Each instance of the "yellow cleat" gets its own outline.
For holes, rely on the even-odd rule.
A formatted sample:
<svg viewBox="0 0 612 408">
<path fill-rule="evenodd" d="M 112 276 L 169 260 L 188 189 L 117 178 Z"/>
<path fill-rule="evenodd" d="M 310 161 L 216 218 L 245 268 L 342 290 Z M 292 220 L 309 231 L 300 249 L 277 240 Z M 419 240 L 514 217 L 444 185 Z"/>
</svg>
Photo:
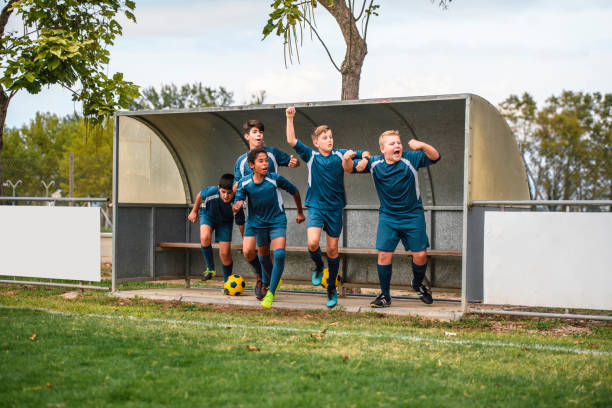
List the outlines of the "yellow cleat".
<svg viewBox="0 0 612 408">
<path fill-rule="evenodd" d="M 267 309 L 270 309 L 274 300 L 274 293 L 273 295 L 271 291 L 268 291 L 265 296 L 261 302 L 261 306 Z"/>
</svg>

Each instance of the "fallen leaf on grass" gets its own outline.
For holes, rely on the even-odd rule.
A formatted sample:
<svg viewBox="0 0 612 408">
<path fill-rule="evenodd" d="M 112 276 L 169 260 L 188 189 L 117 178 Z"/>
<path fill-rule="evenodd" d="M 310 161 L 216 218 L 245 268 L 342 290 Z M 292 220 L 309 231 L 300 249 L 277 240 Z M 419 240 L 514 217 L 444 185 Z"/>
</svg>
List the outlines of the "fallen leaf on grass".
<svg viewBox="0 0 612 408">
<path fill-rule="evenodd" d="M 37 334 L 35 333 L 34 332 L 30 338 L 31 341 L 35 341 L 37 337 Z"/>
<path fill-rule="evenodd" d="M 325 334 L 326 333 L 328 329 L 326 328 L 322 330 L 321 333 L 321 334 Z"/>
<path fill-rule="evenodd" d="M 349 356 L 348 355 L 344 355 L 343 357 L 343 361 L 347 361 L 349 358 Z"/>
<path fill-rule="evenodd" d="M 339 324 L 341 322 L 337 321 L 332 323 L 331 323 L 327 326 L 335 326 Z"/>
<path fill-rule="evenodd" d="M 310 337 L 311 336 L 313 338 L 321 339 L 323 338 L 323 334 L 321 333 L 311 333 Z"/>
<path fill-rule="evenodd" d="M 258 347 L 249 345 L 246 345 L 246 348 L 250 351 L 260 351 L 260 349 Z"/>
<path fill-rule="evenodd" d="M 52 385 L 48 382 L 44 385 L 49 389 L 53 388 L 52 387 Z"/>
</svg>

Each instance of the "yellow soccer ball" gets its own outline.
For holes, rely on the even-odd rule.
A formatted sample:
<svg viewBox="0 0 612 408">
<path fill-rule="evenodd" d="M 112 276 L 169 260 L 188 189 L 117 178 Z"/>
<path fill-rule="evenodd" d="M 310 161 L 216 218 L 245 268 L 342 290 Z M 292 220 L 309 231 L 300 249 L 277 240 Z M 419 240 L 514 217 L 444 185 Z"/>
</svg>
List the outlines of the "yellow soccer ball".
<svg viewBox="0 0 612 408">
<path fill-rule="evenodd" d="M 245 281 L 242 276 L 235 274 L 231 274 L 228 278 L 224 285 L 224 290 L 226 294 L 233 296 L 239 295 L 244 292 L 246 285 Z"/>
<path fill-rule="evenodd" d="M 324 288 L 328 287 L 327 281 L 329 277 L 329 272 L 328 268 L 324 268 L 321 283 Z M 340 287 L 341 285 L 341 281 L 340 272 L 339 270 L 336 279 L 336 285 L 335 283 L 336 288 Z"/>
</svg>

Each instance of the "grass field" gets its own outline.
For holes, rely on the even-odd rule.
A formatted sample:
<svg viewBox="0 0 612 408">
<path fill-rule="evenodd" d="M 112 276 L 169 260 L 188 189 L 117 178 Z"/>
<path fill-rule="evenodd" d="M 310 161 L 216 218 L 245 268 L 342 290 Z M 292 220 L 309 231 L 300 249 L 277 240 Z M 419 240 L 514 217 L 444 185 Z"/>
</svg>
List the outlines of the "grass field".
<svg viewBox="0 0 612 408">
<path fill-rule="evenodd" d="M 454 322 L 431 322 L 415 318 L 382 316 L 375 314 L 350 315 L 339 311 L 297 311 L 253 309 L 111 298 L 102 293 L 87 292 L 67 299 L 63 290 L 0 285 L 0 406 L 72 407 L 81 406 L 207 406 L 332 407 L 425 406 L 548 406 L 612 407 L 612 326 L 601 322 L 576 322 L 548 319 L 516 319 L 470 316 Z"/>
</svg>

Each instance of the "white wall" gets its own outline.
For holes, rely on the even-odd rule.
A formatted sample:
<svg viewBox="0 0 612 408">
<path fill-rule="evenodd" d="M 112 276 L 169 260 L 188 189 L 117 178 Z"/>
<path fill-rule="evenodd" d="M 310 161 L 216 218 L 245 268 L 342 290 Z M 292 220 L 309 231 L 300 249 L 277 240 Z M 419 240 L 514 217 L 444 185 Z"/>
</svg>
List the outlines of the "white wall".
<svg viewBox="0 0 612 408">
<path fill-rule="evenodd" d="M 484 258 L 483 262 L 484 302 L 490 304 L 501 304 L 596 309 L 612 310 L 612 213 L 558 213 L 536 212 L 486 212 L 484 227 Z"/>
<path fill-rule="evenodd" d="M 57 207 L 35 206 L 0 206 L 0 275 L 91 281 L 100 281 L 100 210 L 95 207 Z"/>
</svg>

